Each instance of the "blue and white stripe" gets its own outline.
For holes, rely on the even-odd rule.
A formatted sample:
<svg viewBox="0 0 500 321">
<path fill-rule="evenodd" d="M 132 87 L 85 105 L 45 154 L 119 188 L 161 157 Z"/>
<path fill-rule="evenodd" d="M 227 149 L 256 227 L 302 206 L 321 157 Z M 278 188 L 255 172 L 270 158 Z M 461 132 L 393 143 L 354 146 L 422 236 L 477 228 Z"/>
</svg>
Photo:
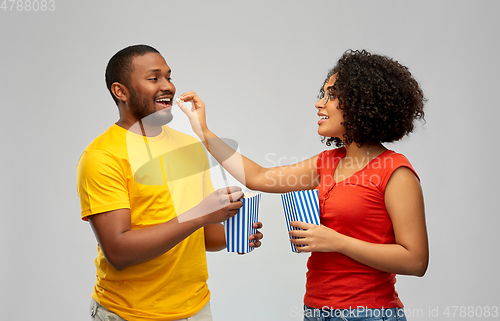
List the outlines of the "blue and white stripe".
<svg viewBox="0 0 500 321">
<path fill-rule="evenodd" d="M 290 223 L 294 221 L 299 221 L 313 224 L 320 225 L 319 205 L 318 190 L 314 189 L 315 190 L 308 190 L 289 192 L 281 195 L 282 202 L 288 231 L 295 230 L 299 230 L 299 229 L 291 226 Z M 292 243 L 290 243 L 293 252 L 298 252 L 296 246 Z"/>
<path fill-rule="evenodd" d="M 243 205 L 237 214 L 226 220 L 224 224 L 226 236 L 226 247 L 228 252 L 247 253 L 253 250 L 254 248 L 249 246 L 250 241 L 249 236 L 256 233 L 258 231 L 253 226 L 254 223 L 258 222 L 258 215 L 260 207 L 260 201 L 261 195 L 260 193 L 256 195 L 248 198 L 242 198 Z"/>
</svg>

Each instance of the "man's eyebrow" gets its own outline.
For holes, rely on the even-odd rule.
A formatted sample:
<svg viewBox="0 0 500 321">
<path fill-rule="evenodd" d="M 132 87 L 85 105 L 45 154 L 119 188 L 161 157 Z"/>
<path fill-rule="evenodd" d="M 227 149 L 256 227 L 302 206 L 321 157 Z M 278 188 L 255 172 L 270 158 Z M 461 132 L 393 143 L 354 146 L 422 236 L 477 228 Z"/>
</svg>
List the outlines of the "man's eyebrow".
<svg viewBox="0 0 500 321">
<path fill-rule="evenodd" d="M 156 68 L 152 69 L 150 69 L 145 72 L 147 73 L 155 72 L 160 72 L 163 70 Z M 171 73 L 171 69 L 170 68 L 167 72 L 167 74 Z"/>
</svg>

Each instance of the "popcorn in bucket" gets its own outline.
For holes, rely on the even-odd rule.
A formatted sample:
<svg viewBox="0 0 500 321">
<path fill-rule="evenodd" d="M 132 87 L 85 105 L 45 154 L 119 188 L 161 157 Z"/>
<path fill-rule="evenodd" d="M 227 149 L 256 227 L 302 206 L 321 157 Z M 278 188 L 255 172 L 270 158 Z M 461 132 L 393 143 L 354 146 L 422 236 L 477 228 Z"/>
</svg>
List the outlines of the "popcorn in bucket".
<svg viewBox="0 0 500 321">
<path fill-rule="evenodd" d="M 243 205 L 237 214 L 226 220 L 224 224 L 225 228 L 226 246 L 228 252 L 246 253 L 251 252 L 254 248 L 249 246 L 250 243 L 249 236 L 256 233 L 258 231 L 253 226 L 253 224 L 258 222 L 258 217 L 260 206 L 261 193 L 245 193 L 243 200 L 242 198 Z"/>
<path fill-rule="evenodd" d="M 299 221 L 313 224 L 320 225 L 319 205 L 318 190 L 307 190 L 290 192 L 282 195 L 281 196 L 288 232 L 292 230 L 299 230 L 299 229 L 290 225 L 291 222 L 295 221 Z M 301 246 L 290 243 L 291 245 L 292 252 L 298 252 L 300 251 L 296 248 Z"/>
</svg>

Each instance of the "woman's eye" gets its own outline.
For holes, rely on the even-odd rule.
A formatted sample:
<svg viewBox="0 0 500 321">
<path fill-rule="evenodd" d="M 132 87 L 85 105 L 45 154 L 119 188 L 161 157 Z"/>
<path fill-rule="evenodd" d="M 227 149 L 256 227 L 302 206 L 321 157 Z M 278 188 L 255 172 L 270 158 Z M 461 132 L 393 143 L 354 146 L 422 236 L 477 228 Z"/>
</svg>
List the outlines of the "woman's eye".
<svg viewBox="0 0 500 321">
<path fill-rule="evenodd" d="M 150 78 L 147 80 L 151 80 L 156 81 L 158 79 L 156 78 Z"/>
</svg>

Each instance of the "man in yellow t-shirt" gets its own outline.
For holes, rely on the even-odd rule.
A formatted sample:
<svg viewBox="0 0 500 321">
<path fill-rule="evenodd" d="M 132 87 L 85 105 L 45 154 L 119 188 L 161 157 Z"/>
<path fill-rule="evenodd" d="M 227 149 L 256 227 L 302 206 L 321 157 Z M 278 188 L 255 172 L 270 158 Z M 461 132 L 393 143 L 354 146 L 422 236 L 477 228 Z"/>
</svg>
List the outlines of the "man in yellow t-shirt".
<svg viewBox="0 0 500 321">
<path fill-rule="evenodd" d="M 92 296 L 90 315 L 96 320 L 191 320 L 207 321 L 212 320 L 209 304 L 210 294 L 206 282 L 208 277 L 205 250 L 217 251 L 226 247 L 223 226 L 219 223 L 236 214 L 242 203 L 239 199 L 243 196 L 240 187 L 231 187 L 213 191 L 206 154 L 200 142 L 192 137 L 174 130 L 164 125 L 172 120 L 171 109 L 176 89 L 171 80 L 171 70 L 157 50 L 144 44 L 125 48 L 112 57 L 106 69 L 106 84 L 119 109 L 120 119 L 93 141 L 82 154 L 77 169 L 77 189 L 81 204 L 81 218 L 89 221 L 98 242 L 98 255 L 95 261 L 97 278 Z M 262 233 L 258 232 L 249 239 L 252 246 L 259 247 Z M 262 224 L 258 223 L 253 227 L 260 228 Z"/>
</svg>

